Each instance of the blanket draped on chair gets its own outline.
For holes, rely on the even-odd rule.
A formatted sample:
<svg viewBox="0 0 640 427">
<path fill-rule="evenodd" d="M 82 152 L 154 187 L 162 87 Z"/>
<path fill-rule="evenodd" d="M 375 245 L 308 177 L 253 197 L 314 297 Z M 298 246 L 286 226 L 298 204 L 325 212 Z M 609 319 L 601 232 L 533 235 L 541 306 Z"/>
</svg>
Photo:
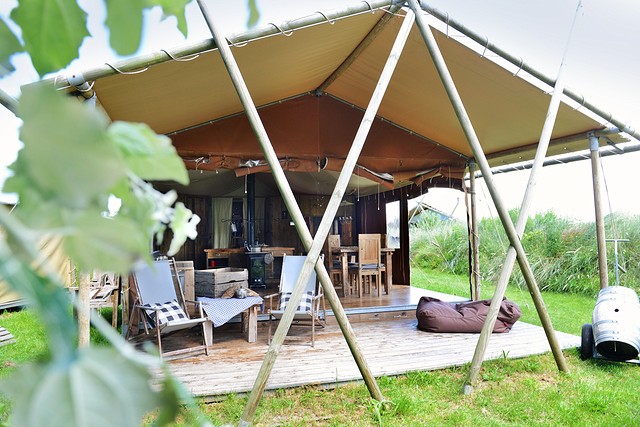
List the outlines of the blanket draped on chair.
<svg viewBox="0 0 640 427">
<path fill-rule="evenodd" d="M 202 303 L 202 306 L 207 316 L 212 322 L 215 328 L 221 326 L 237 315 L 249 308 L 255 305 L 262 304 L 264 300 L 260 297 L 232 298 L 216 298 L 198 297 L 198 301 Z"/>
</svg>

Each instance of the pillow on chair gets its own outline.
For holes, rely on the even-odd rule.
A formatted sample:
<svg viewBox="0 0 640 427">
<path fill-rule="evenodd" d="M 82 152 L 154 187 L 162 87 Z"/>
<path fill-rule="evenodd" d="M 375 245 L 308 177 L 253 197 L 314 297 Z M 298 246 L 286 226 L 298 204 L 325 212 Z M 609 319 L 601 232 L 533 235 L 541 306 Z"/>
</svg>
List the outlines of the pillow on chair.
<svg viewBox="0 0 640 427">
<path fill-rule="evenodd" d="M 312 307 L 313 297 L 314 297 L 313 292 L 308 291 L 302 295 L 299 306 L 298 305 L 297 311 L 305 312 L 310 311 Z M 280 300 L 279 309 L 284 310 L 291 297 L 292 292 L 281 292 L 280 295 Z"/>
<path fill-rule="evenodd" d="M 172 300 L 165 303 L 159 303 L 147 304 L 140 306 L 143 308 L 150 319 L 153 326 L 156 320 L 156 310 L 157 312 L 157 317 L 159 325 L 161 326 L 171 321 L 189 319 L 183 310 L 176 300 Z"/>
</svg>

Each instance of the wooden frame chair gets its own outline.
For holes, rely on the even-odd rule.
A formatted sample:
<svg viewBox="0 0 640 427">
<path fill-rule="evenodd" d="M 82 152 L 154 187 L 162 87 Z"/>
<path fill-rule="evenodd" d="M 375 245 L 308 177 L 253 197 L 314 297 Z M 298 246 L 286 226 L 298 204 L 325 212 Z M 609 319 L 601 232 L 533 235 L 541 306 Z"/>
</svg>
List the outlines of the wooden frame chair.
<svg viewBox="0 0 640 427">
<path fill-rule="evenodd" d="M 208 355 L 208 335 L 206 330 L 208 318 L 204 316 L 201 304 L 197 301 L 185 301 L 175 262 L 172 258 L 171 260 L 155 260 L 152 265 L 145 264 L 143 267 L 136 269 L 132 276 L 132 285 L 135 290 L 135 298 L 130 318 L 132 322 L 143 321 L 145 337 L 151 337 L 154 331 L 159 352 L 162 357 L 172 356 L 201 351 Z M 178 331 L 191 329 L 199 325 L 202 327 L 203 344 L 175 350 L 163 352 L 162 337 Z M 186 304 L 195 304 L 196 317 L 190 318 Z M 130 323 L 127 333 L 127 339 L 133 328 Z"/>
<path fill-rule="evenodd" d="M 287 304 L 294 303 L 288 298 L 293 291 L 297 280 L 302 269 L 306 256 L 288 256 L 284 255 L 283 261 L 278 294 L 273 294 L 263 297 L 265 300 L 269 300 L 267 311 L 269 318 L 268 341 L 270 345 L 272 330 L 272 321 L 281 319 Z M 293 321 L 292 326 L 311 326 L 311 346 L 315 347 L 315 331 L 316 327 L 324 328 L 326 324 L 326 307 L 323 294 L 321 288 L 316 292 L 317 286 L 316 274 L 314 269 L 306 285 L 305 292 L 300 301 L 294 302 L 298 305 Z M 276 307 L 274 301 L 278 297 L 278 307 Z"/>
<path fill-rule="evenodd" d="M 378 291 L 378 296 L 382 297 L 381 266 L 381 245 L 380 234 L 360 234 L 358 237 L 358 260 L 354 263 L 350 262 L 348 268 L 351 283 L 357 287 L 359 297 L 362 297 L 363 292 L 367 293 L 366 287 L 368 289 L 368 293 L 372 292 L 374 280 Z"/>
</svg>

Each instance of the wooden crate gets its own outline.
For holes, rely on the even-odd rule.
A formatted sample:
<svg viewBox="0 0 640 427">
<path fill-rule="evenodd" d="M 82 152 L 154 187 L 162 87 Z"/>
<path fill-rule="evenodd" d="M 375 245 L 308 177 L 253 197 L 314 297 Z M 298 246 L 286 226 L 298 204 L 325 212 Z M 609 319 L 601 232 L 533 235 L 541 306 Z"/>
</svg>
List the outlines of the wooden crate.
<svg viewBox="0 0 640 427">
<path fill-rule="evenodd" d="M 224 267 L 226 268 L 220 268 L 195 271 L 195 292 L 196 296 L 200 296 L 218 298 L 228 289 L 232 286 L 237 285 L 248 288 L 248 270 L 244 268 Z"/>
</svg>

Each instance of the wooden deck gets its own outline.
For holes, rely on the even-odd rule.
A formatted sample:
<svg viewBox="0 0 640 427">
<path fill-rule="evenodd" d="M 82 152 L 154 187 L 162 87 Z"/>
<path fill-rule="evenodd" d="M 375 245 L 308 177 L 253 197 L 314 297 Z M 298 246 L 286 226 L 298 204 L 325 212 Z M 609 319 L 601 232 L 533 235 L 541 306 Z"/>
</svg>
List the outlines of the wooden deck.
<svg viewBox="0 0 640 427">
<path fill-rule="evenodd" d="M 471 361 L 479 334 L 454 334 L 428 333 L 417 330 L 415 315 L 415 305 L 421 295 L 429 294 L 444 299 L 461 299 L 456 297 L 432 293 L 414 288 L 395 286 L 389 301 L 375 313 L 371 312 L 369 302 L 344 300 L 343 304 L 350 318 L 360 347 L 374 376 L 401 375 L 412 371 L 431 370 L 462 365 Z M 259 322 L 258 341 L 252 344 L 242 340 L 239 324 L 229 324 L 215 330 L 214 343 L 208 356 L 199 356 L 170 362 L 170 369 L 195 396 L 213 396 L 231 393 L 243 393 L 251 390 L 267 350 L 267 322 Z M 330 387 L 350 381 L 360 381 L 362 378 L 337 324 L 330 322 L 326 328 L 317 331 L 315 348 L 310 347 L 310 330 L 293 326 L 288 336 L 296 336 L 298 340 L 287 339 L 281 349 L 266 387 L 267 390 L 305 385 L 320 385 Z M 518 321 L 510 333 L 492 335 L 486 354 L 486 360 L 504 357 L 515 358 L 548 352 L 550 348 L 542 328 Z M 580 337 L 558 332 L 558 339 L 563 349 L 580 346 Z M 391 313 L 387 317 L 379 313 Z M 382 300 L 372 297 L 378 303 Z"/>
</svg>

